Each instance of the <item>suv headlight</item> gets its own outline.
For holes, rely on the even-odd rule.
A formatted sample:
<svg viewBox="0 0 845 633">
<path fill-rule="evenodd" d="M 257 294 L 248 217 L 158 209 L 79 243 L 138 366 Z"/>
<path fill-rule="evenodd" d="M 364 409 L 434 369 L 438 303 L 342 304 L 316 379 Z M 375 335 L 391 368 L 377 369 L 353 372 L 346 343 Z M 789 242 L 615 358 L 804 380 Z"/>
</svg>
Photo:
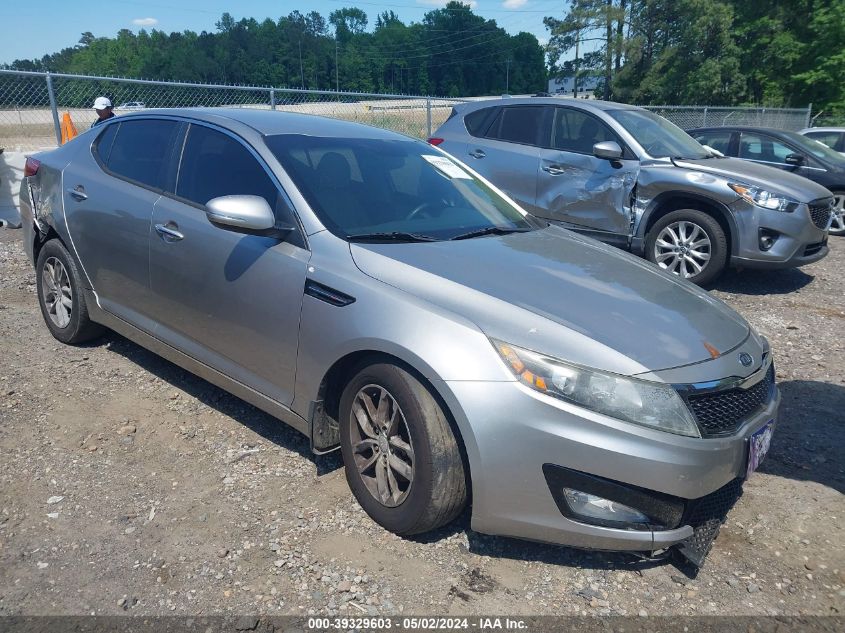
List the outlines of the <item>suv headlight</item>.
<svg viewBox="0 0 845 633">
<path fill-rule="evenodd" d="M 522 383 L 540 392 L 604 415 L 635 424 L 690 437 L 701 437 L 698 428 L 689 410 L 675 389 L 669 385 L 627 377 L 571 364 L 557 359 L 493 339 L 493 344 L 512 372 Z"/>
<path fill-rule="evenodd" d="M 800 203 L 797 201 L 782 195 L 764 190 L 756 186 L 750 186 L 737 183 L 728 183 L 729 187 L 740 196 L 747 201 L 762 208 L 785 212 L 791 212 L 795 210 Z"/>
</svg>

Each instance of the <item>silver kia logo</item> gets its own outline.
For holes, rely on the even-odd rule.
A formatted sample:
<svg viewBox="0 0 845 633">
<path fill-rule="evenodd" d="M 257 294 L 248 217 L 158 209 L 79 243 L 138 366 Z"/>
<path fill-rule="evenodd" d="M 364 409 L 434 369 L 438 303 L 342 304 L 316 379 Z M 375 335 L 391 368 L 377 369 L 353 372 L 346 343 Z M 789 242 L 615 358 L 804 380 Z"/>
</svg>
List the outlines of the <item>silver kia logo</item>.
<svg viewBox="0 0 845 633">
<path fill-rule="evenodd" d="M 739 361 L 744 367 L 748 367 L 752 365 L 753 359 L 750 354 L 743 352 L 739 354 Z"/>
</svg>

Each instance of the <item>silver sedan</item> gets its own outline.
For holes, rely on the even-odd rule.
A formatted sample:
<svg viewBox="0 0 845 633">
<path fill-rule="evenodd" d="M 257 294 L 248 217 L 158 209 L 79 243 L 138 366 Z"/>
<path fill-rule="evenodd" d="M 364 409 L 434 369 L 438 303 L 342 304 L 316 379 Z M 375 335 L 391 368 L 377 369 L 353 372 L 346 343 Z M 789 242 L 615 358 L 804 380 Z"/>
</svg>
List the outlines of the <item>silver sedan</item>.
<svg viewBox="0 0 845 633">
<path fill-rule="evenodd" d="M 404 536 L 450 523 L 470 504 L 472 527 L 478 531 L 583 547 L 644 552 L 675 551 L 700 565 L 727 511 L 767 452 L 780 403 L 769 344 L 738 315 L 706 292 L 642 260 L 535 218 L 462 163 L 423 142 L 366 126 L 295 114 L 235 109 L 146 111 L 115 118 L 56 150 L 30 158 L 21 191 L 25 246 L 37 270 L 38 294 L 46 325 L 58 340 L 74 345 L 112 329 L 279 418 L 309 437 L 315 453 L 341 449 L 349 486 L 364 510 L 383 527 Z"/>
</svg>

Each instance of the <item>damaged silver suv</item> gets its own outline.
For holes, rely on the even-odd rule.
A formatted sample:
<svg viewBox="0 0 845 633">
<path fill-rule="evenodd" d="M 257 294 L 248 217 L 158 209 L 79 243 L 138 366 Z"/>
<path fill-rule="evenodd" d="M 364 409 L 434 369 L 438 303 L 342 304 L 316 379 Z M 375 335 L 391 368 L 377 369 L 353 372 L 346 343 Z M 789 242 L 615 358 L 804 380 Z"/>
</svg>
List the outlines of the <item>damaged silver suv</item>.
<svg viewBox="0 0 845 633">
<path fill-rule="evenodd" d="M 727 266 L 755 268 L 780 268 L 806 265 L 822 258 L 828 253 L 827 240 L 833 197 L 827 189 L 804 178 L 772 168 L 722 156 L 699 143 L 669 121 L 645 109 L 604 101 L 587 101 L 549 97 L 491 100 L 457 105 L 429 142 L 454 155 L 501 188 L 531 213 L 645 257 L 662 268 L 699 284 L 714 280 Z"/>
</svg>

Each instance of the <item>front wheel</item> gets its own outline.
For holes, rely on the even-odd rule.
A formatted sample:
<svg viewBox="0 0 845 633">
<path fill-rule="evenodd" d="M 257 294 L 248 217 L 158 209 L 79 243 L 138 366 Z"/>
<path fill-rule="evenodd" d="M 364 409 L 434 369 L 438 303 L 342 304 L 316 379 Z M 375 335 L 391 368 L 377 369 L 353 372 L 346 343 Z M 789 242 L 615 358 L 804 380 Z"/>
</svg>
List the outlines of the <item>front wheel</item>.
<svg viewBox="0 0 845 633">
<path fill-rule="evenodd" d="M 393 364 L 378 363 L 361 368 L 347 385 L 340 399 L 339 414 L 342 453 L 348 484 L 358 502 L 371 518 L 390 531 L 400 535 L 409 535 L 428 531 L 451 522 L 465 506 L 467 496 L 465 472 L 456 438 L 441 407 L 425 386 L 407 371 Z"/>
<path fill-rule="evenodd" d="M 675 274 L 699 285 L 712 281 L 721 274 L 727 263 L 727 239 L 721 226 L 713 217 L 701 211 L 693 209 L 681 209 L 669 213 L 658 220 L 649 232 L 646 241 L 646 255 L 649 260 L 668 272 Z"/>
<path fill-rule="evenodd" d="M 845 191 L 833 191 L 834 201 L 834 205 L 832 222 L 829 230 L 829 234 L 838 236 L 845 235 Z"/>
</svg>

